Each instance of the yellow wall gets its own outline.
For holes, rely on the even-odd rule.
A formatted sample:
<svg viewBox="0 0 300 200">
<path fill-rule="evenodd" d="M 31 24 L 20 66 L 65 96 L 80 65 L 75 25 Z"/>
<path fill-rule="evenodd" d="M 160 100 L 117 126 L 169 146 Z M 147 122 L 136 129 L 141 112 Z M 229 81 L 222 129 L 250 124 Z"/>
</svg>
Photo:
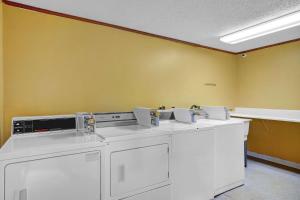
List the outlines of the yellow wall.
<svg viewBox="0 0 300 200">
<path fill-rule="evenodd" d="M 243 107 L 271 108 L 276 109 L 300 109 L 300 41 L 248 53 L 246 58 L 238 57 L 238 100 L 237 105 Z M 300 123 L 295 123 L 281 122 L 262 120 L 254 120 L 251 125 L 248 141 L 249 150 L 258 153 L 300 163 Z"/>
<path fill-rule="evenodd" d="M 0 3 L 0 146 L 2 141 L 3 125 L 3 17 L 2 0 Z"/>
<path fill-rule="evenodd" d="M 200 48 L 111 28 L 44 14 L 7 6 L 4 10 L 5 20 L 4 28 L 5 36 L 4 44 L 5 52 L 5 68 L 4 72 L 5 82 L 4 92 L 5 102 L 5 140 L 9 135 L 10 121 L 12 116 L 27 115 L 43 115 L 69 113 L 81 111 L 127 111 L 136 106 L 143 106 L 156 107 L 161 105 L 170 106 L 189 106 L 193 104 L 222 105 L 233 107 L 235 102 L 237 62 L 235 55 Z M 205 86 L 204 83 L 216 83 L 217 87 Z"/>
<path fill-rule="evenodd" d="M 275 109 L 300 109 L 300 41 L 291 43 L 283 45 L 277 46 L 247 53 L 247 57 L 245 58 L 238 57 L 238 106 L 245 107 L 270 108 Z"/>
<path fill-rule="evenodd" d="M 282 122 L 266 120 L 260 120 L 256 119 L 251 122 L 250 130 L 248 138 L 248 150 L 254 152 L 270 156 L 275 157 L 294 162 L 300 163 L 300 123 Z"/>
<path fill-rule="evenodd" d="M 4 86 L 5 140 L 9 137 L 11 117 L 23 115 L 43 115 L 73 113 L 81 111 L 127 111 L 136 106 L 143 106 L 156 107 L 161 105 L 170 106 L 189 106 L 193 104 L 198 104 L 269 108 L 300 109 L 300 42 L 296 42 L 251 52 L 244 59 L 239 56 L 191 46 L 106 27 L 25 10 L 4 5 L 4 67 Z M 299 124 L 291 123 L 255 120 L 251 125 L 249 137 L 249 150 L 255 152 L 277 157 L 296 162 L 300 162 L 300 143 Z M 205 86 L 204 83 L 217 83 L 216 87 Z M 0 106 L 3 97 L 0 86 Z"/>
</svg>

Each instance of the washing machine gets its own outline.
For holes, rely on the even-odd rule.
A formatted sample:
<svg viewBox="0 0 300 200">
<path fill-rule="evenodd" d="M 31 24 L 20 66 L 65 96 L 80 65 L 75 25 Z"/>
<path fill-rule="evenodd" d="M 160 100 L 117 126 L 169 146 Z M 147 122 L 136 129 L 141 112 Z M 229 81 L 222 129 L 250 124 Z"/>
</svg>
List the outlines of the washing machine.
<svg viewBox="0 0 300 200">
<path fill-rule="evenodd" d="M 14 118 L 12 122 L 12 135 L 0 150 L 0 200 L 64 200 L 68 199 L 77 200 L 101 200 L 101 161 L 102 151 L 104 144 L 97 135 L 93 135 L 81 133 L 77 133 L 76 126 L 76 119 L 74 115 L 65 115 L 63 116 L 25 117 Z"/>
<path fill-rule="evenodd" d="M 184 123 L 173 120 L 168 120 L 160 122 L 160 129 L 165 129 L 171 131 L 172 135 L 171 158 L 171 170 L 170 174 L 171 178 L 171 196 L 172 200 L 208 200 L 214 198 L 214 167 L 215 145 L 215 135 L 216 131 L 213 125 L 207 124 L 196 124 Z"/>
<path fill-rule="evenodd" d="M 119 199 L 130 200 L 170 200 L 171 196 L 170 187 L 170 158 L 171 136 L 165 131 L 159 131 L 155 127 L 151 128 L 138 125 L 133 113 L 94 113 L 97 123 L 97 127 L 96 132 L 103 140 L 106 144 L 103 155 L 105 165 L 103 170 L 105 175 L 103 183 L 104 187 L 104 200 L 115 200 Z"/>
<path fill-rule="evenodd" d="M 215 144 L 214 151 L 215 149 L 214 160 L 214 195 L 218 195 L 227 191 L 243 185 L 245 181 L 244 152 L 244 142 L 247 132 L 248 134 L 247 128 L 249 125 L 249 120 L 243 119 L 217 120 L 203 119 L 199 119 L 195 125 L 211 125 L 215 127 Z"/>
</svg>

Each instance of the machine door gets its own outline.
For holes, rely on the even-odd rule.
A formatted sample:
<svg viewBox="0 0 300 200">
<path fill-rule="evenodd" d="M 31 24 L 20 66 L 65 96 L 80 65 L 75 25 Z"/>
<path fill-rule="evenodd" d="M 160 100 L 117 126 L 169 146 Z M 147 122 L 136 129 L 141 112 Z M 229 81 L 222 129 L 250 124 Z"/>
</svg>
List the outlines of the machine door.
<svg viewBox="0 0 300 200">
<path fill-rule="evenodd" d="M 130 192 L 141 189 L 161 183 L 169 179 L 169 148 L 168 144 L 163 144 L 159 145 L 145 147 L 115 152 L 111 153 L 111 196 L 121 195 Z"/>
<path fill-rule="evenodd" d="M 94 152 L 90 152 L 54 157 L 10 164 L 5 167 L 5 200 L 84 200 L 100 200 L 100 154 L 99 150 Z"/>
</svg>

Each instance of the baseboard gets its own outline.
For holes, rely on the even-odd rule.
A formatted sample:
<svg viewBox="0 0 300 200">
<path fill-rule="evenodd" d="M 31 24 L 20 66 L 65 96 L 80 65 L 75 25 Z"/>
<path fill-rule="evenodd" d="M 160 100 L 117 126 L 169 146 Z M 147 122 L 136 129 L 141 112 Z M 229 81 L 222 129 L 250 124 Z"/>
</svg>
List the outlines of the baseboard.
<svg viewBox="0 0 300 200">
<path fill-rule="evenodd" d="M 278 164 L 282 165 L 296 169 L 300 170 L 300 163 L 293 162 L 286 160 L 270 156 L 257 153 L 249 151 L 248 150 L 247 155 L 248 155 L 252 157 L 257 158 L 268 161 Z"/>
</svg>

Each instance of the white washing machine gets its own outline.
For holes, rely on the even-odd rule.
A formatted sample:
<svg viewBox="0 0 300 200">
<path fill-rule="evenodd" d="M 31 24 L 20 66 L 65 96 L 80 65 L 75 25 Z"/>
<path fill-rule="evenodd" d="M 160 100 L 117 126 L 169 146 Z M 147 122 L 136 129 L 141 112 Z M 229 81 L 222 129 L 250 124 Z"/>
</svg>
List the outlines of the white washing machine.
<svg viewBox="0 0 300 200">
<path fill-rule="evenodd" d="M 170 130 L 172 134 L 171 161 L 171 182 L 172 180 L 171 188 L 172 200 L 208 200 L 214 198 L 214 169 L 215 135 L 215 131 L 214 126 L 207 124 L 198 125 L 196 124 L 181 123 L 173 120 L 174 121 L 162 121 L 160 124 L 160 129 Z"/>
<path fill-rule="evenodd" d="M 0 200 L 64 200 L 68 199 L 77 200 L 101 200 L 101 152 L 103 144 L 97 135 L 92 135 L 78 134 L 76 131 L 75 115 L 69 115 L 67 116 L 26 117 L 18 118 L 14 118 L 12 128 L 12 136 L 0 150 Z"/>
<path fill-rule="evenodd" d="M 248 132 L 249 120 L 243 119 L 217 120 L 203 119 L 199 119 L 196 124 L 199 125 L 214 125 L 216 130 L 215 135 L 215 150 L 214 161 L 215 159 L 214 168 L 215 173 L 214 176 L 214 195 L 218 195 L 222 193 L 242 185 L 244 184 L 245 177 L 244 156 L 244 142 L 245 136 Z"/>
<path fill-rule="evenodd" d="M 172 181 L 172 200 L 206 200 L 213 199 L 214 178 L 214 133 L 215 133 L 214 129 L 209 129 L 205 130 L 188 130 L 182 131 L 172 136 L 172 169 L 171 173 Z"/>
<path fill-rule="evenodd" d="M 137 125 L 133 113 L 106 113 L 96 115 L 97 125 L 98 127 L 97 132 L 108 144 L 105 150 L 105 174 L 110 174 L 110 177 L 106 177 L 105 184 L 105 200 L 125 199 L 154 200 L 206 200 L 213 199 L 214 189 L 214 130 L 211 125 L 195 126 L 191 124 L 180 123 L 175 121 L 161 121 L 159 127 L 154 127 L 148 128 Z"/>
<path fill-rule="evenodd" d="M 119 199 L 130 200 L 170 200 L 170 158 L 171 136 L 165 131 L 157 132 L 155 128 L 146 128 L 142 126 L 136 125 L 136 120 L 133 113 L 95 113 L 97 124 L 96 132 L 107 144 L 104 151 L 104 161 L 105 165 L 103 170 L 105 175 L 104 180 L 104 200 L 115 200 Z"/>
</svg>

